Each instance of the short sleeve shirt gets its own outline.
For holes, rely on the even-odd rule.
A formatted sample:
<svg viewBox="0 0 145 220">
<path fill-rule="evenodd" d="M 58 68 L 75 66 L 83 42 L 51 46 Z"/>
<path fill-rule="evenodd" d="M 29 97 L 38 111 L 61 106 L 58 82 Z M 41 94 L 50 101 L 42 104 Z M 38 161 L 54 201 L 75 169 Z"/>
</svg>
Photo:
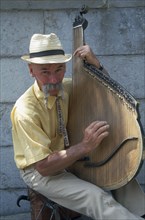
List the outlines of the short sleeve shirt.
<svg viewBox="0 0 145 220">
<path fill-rule="evenodd" d="M 14 157 L 16 164 L 19 169 L 23 169 L 28 166 L 45 158 L 50 154 L 55 151 L 59 151 L 64 149 L 64 140 L 63 135 L 58 134 L 58 124 L 56 106 L 56 96 L 48 96 L 48 104 L 47 109 L 44 103 L 44 96 L 43 92 L 39 88 L 36 80 L 34 84 L 16 101 L 11 113 L 12 129 L 12 134 L 14 149 Z M 60 102 L 64 121 L 66 126 L 68 118 L 68 114 L 69 96 L 71 89 L 71 79 L 65 79 L 63 83 L 64 87 L 64 98 L 60 98 Z"/>
</svg>

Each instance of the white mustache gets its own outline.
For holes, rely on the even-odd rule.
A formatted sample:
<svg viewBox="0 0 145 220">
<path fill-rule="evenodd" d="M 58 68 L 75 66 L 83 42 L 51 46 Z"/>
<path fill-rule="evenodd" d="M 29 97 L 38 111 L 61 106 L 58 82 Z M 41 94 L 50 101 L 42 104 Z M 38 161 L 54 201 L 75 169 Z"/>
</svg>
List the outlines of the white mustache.
<svg viewBox="0 0 145 220">
<path fill-rule="evenodd" d="M 62 90 L 62 83 L 61 82 L 59 83 L 54 84 L 50 83 L 42 86 L 42 90 L 45 94 L 54 89 L 61 90 Z"/>
<path fill-rule="evenodd" d="M 61 81 L 60 83 L 53 84 L 51 83 L 43 85 L 42 86 L 42 90 L 44 94 L 45 98 L 44 99 L 45 105 L 47 108 L 48 100 L 48 96 L 50 95 L 50 91 L 54 89 L 61 91 L 62 99 L 64 98 L 63 90 L 63 86 Z"/>
</svg>

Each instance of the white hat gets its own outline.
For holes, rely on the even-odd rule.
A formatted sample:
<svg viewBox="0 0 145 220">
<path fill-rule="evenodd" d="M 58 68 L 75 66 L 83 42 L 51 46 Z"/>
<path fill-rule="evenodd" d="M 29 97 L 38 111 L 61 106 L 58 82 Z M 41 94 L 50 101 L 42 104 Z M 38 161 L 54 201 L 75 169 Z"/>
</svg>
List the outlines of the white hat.
<svg viewBox="0 0 145 220">
<path fill-rule="evenodd" d="M 70 54 L 65 54 L 60 41 L 56 34 L 52 33 L 48 35 L 36 34 L 34 34 L 31 39 L 29 49 L 29 55 L 25 55 L 21 57 L 21 59 L 30 63 L 42 64 L 53 63 L 64 63 L 69 61 L 72 57 L 72 55 Z"/>
</svg>

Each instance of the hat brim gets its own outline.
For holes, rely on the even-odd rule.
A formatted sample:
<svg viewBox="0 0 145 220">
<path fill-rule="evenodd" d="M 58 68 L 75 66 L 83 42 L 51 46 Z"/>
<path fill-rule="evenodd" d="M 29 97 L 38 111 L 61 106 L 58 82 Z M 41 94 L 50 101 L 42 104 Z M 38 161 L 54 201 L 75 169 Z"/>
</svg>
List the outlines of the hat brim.
<svg viewBox="0 0 145 220">
<path fill-rule="evenodd" d="M 72 55 L 70 54 L 67 54 L 63 55 L 58 55 L 48 56 L 38 57 L 30 58 L 30 56 L 29 55 L 25 55 L 21 57 L 21 59 L 29 63 L 42 64 L 47 64 L 51 63 L 49 64 L 56 63 L 65 63 L 69 61 L 70 59 L 71 61 Z"/>
</svg>

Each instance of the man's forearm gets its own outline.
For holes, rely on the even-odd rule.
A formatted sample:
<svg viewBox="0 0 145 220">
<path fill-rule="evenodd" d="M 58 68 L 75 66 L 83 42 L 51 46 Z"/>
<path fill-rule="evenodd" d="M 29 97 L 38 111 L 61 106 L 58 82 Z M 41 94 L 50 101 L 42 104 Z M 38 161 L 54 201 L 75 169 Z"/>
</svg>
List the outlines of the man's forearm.
<svg viewBox="0 0 145 220">
<path fill-rule="evenodd" d="M 46 158 L 45 159 L 38 162 L 37 162 L 35 166 L 39 173 L 44 176 L 53 175 L 54 175 L 70 166 L 75 162 L 84 156 L 85 156 L 86 152 L 81 143 L 64 150 L 57 152 L 55 152 L 51 154 Z"/>
</svg>

